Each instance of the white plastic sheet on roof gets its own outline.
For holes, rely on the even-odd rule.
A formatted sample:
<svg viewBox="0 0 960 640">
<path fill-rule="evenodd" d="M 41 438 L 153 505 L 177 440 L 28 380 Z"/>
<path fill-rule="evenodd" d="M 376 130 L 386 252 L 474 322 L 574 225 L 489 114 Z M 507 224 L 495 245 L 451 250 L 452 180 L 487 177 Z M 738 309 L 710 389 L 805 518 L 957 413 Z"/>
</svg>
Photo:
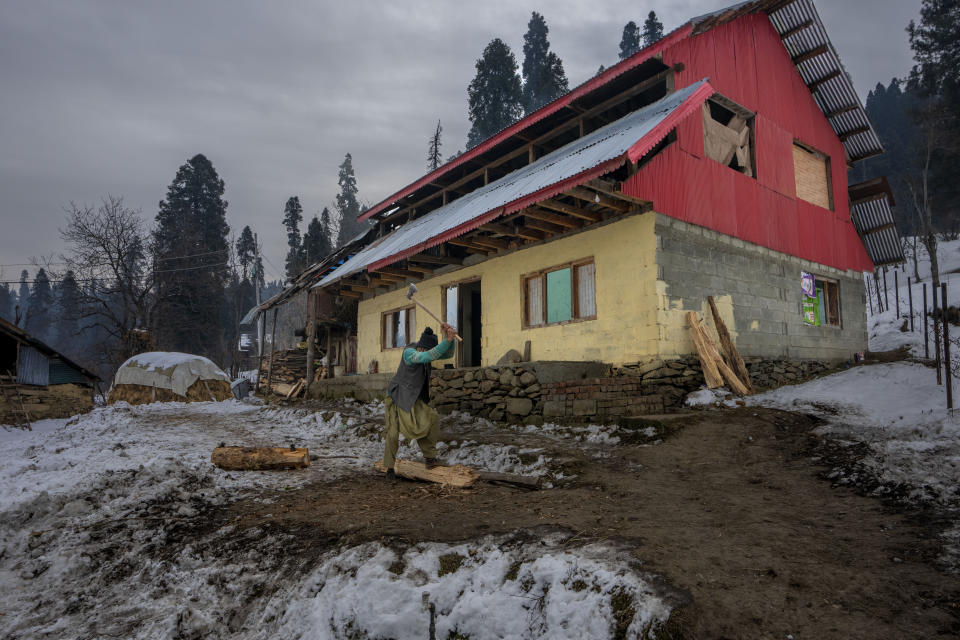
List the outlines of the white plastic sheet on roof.
<svg viewBox="0 0 960 640">
<path fill-rule="evenodd" d="M 324 287 L 379 261 L 398 254 L 463 225 L 491 211 L 577 175 L 623 155 L 638 141 L 649 133 L 704 84 L 704 80 L 669 95 L 577 140 L 545 156 L 422 217 L 410 222 L 366 247 L 324 278 L 315 286 Z"/>
<path fill-rule="evenodd" d="M 176 352 L 147 352 L 131 357 L 119 368 L 114 380 L 114 384 L 131 384 L 172 390 L 177 394 L 185 397 L 189 388 L 199 379 L 208 380 L 221 380 L 230 383 L 230 378 L 211 361 L 201 356 Z"/>
</svg>

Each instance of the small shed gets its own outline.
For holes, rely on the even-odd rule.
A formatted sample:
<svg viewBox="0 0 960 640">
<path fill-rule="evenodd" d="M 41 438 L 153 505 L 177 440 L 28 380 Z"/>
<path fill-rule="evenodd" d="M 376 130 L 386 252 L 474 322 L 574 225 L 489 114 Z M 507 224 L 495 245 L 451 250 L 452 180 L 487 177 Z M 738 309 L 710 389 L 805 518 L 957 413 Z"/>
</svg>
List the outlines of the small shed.
<svg viewBox="0 0 960 640">
<path fill-rule="evenodd" d="M 92 408 L 94 390 L 98 377 L 14 324 L 0 318 L 0 423 L 29 429 L 29 422 L 42 419 L 65 417 L 88 411 Z"/>
</svg>

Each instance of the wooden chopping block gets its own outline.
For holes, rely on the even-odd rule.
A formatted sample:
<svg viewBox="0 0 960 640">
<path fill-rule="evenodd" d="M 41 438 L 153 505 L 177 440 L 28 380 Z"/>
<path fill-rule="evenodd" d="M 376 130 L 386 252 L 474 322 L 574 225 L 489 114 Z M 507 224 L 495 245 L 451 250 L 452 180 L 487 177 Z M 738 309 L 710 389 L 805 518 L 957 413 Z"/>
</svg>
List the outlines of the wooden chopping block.
<svg viewBox="0 0 960 640">
<path fill-rule="evenodd" d="M 473 485 L 479 477 L 476 471 L 463 465 L 439 466 L 428 469 L 424 463 L 396 459 L 394 469 L 396 474 L 406 478 L 426 481 L 458 487 L 467 487 Z M 374 464 L 376 470 L 383 474 L 386 470 L 381 459 Z"/>
<path fill-rule="evenodd" d="M 211 455 L 211 462 L 218 467 L 227 470 L 281 470 L 305 468 L 309 466 L 309 453 L 307 448 L 296 448 L 292 450 L 288 447 L 284 448 L 276 447 L 248 447 L 227 446 L 215 448 Z"/>
</svg>

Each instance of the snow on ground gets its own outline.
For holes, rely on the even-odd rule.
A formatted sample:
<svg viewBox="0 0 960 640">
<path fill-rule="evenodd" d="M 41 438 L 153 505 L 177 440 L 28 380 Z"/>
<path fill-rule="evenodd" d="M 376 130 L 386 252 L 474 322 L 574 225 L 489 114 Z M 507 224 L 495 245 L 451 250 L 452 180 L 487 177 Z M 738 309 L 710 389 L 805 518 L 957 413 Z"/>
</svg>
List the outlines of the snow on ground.
<svg viewBox="0 0 960 640">
<path fill-rule="evenodd" d="M 631 564 L 627 553 L 612 547 L 570 545 L 561 534 L 527 536 L 523 541 L 492 538 L 456 545 L 425 544 L 404 548 L 375 544 L 327 549 L 303 563 L 303 539 L 270 527 L 245 529 L 207 519 L 210 513 L 246 496 L 258 499 L 263 489 L 282 490 L 314 480 L 326 481 L 369 470 L 382 453 L 382 404 L 342 403 L 341 410 L 317 411 L 299 408 L 278 408 L 233 401 L 217 403 L 116 404 L 72 419 L 38 422 L 32 432 L 11 431 L 0 434 L 0 610 L 0 638 L 193 637 L 273 638 L 426 637 L 427 616 L 419 608 L 421 592 L 428 591 L 437 608 L 440 637 L 455 629 L 473 638 L 610 637 L 616 620 L 636 631 L 667 617 L 669 608 Z M 320 460 L 299 473 L 225 472 L 209 464 L 210 450 L 220 444 L 290 444 L 308 447 Z M 548 459 L 535 448 L 516 448 L 496 457 L 493 446 L 467 442 L 445 447 L 448 459 L 463 457 L 506 472 L 525 473 L 547 468 Z M 624 622 L 624 611 L 636 611 Z"/>
<path fill-rule="evenodd" d="M 563 549 L 569 534 L 552 533 L 534 541 L 500 536 L 457 545 L 423 543 L 397 550 L 375 543 L 358 546 L 329 557 L 292 591 L 281 592 L 269 602 L 262 615 L 265 623 L 275 618 L 279 623 L 257 637 L 429 638 L 429 613 L 421 606 L 424 594 L 436 607 L 436 638 L 468 637 L 472 640 L 507 638 L 610 638 L 618 617 L 633 607 L 635 613 L 622 622 L 627 637 L 635 637 L 668 617 L 670 606 L 633 567 L 629 554 L 603 545 L 592 545 L 574 550 Z"/>
</svg>

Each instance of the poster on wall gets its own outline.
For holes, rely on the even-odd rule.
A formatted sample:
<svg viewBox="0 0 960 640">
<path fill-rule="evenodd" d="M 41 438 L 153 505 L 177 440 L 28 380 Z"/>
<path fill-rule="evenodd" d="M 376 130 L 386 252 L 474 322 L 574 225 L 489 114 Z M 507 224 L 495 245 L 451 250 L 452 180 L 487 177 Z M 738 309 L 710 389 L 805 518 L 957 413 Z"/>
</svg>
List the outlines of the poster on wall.
<svg viewBox="0 0 960 640">
<path fill-rule="evenodd" d="M 802 312 L 804 323 L 813 326 L 820 326 L 819 300 L 817 294 L 815 277 L 811 274 L 805 272 L 801 272 Z"/>
</svg>

